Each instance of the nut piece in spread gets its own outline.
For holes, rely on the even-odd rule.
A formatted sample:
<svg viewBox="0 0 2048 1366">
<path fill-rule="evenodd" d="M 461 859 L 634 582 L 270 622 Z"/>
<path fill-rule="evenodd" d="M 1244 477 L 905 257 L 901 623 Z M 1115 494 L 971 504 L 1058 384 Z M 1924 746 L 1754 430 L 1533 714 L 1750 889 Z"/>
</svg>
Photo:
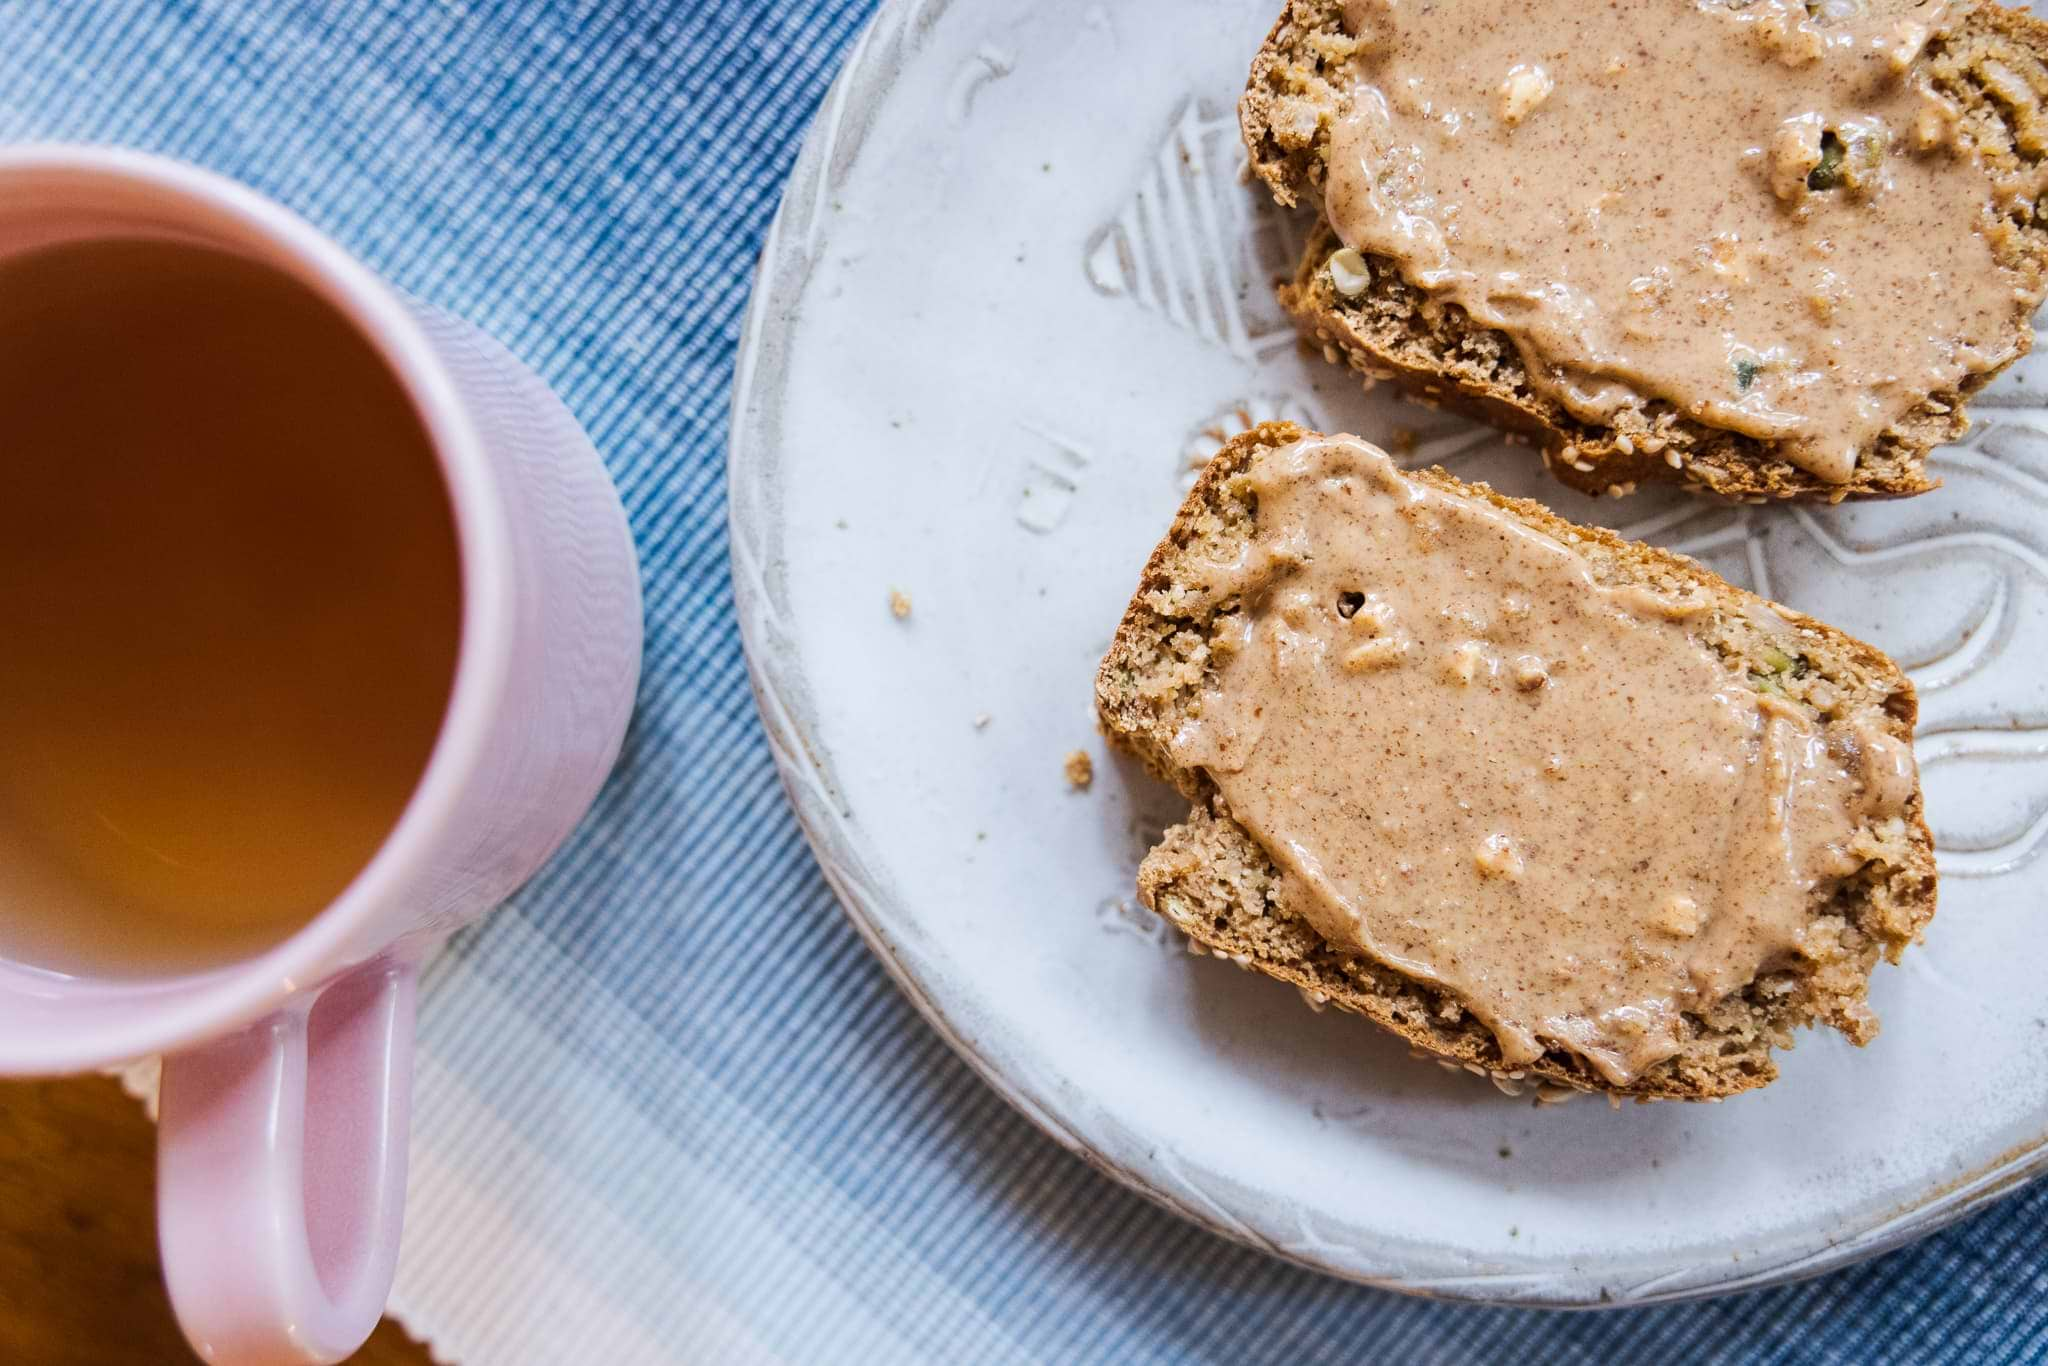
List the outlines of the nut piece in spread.
<svg viewBox="0 0 2048 1366">
<path fill-rule="evenodd" d="M 1408 282 L 1511 338 L 1533 387 L 1582 422 L 1611 427 L 1631 408 L 1651 421 L 1667 413 L 1767 442 L 1785 459 L 1829 484 L 1852 480 L 1859 457 L 1930 395 L 1955 391 L 2015 358 L 2043 282 L 1993 252 L 2013 210 L 2048 194 L 2048 173 L 2037 161 L 1994 177 L 1953 101 L 1929 79 L 1927 52 L 1972 7 L 1969 0 L 1692 0 L 1606 5 L 1579 0 L 1346 0 L 1344 23 L 1359 45 L 1337 78 L 1351 93 L 1329 136 L 1324 212 L 1360 268 L 1331 269 L 1342 294 L 1389 258 Z M 2041 97 L 2023 88 L 2014 107 L 2031 112 Z"/>
<path fill-rule="evenodd" d="M 1703 638 L 1716 611 L 1699 584 L 1606 586 L 1581 552 L 1485 501 L 1410 479 L 1383 452 L 1351 438 L 1311 438 L 1263 449 L 1239 477 L 1256 501 L 1257 527 L 1233 560 L 1205 571 L 1206 593 L 1225 605 L 1214 638 L 1221 663 L 1170 741 L 1174 762 L 1199 769 L 1281 871 L 1280 900 L 1330 943 L 1448 992 L 1493 1032 L 1511 1069 L 1556 1050 L 1578 1056 L 1618 1087 L 1681 1050 L 1685 1019 L 1826 948 L 1819 912 L 1862 863 L 1862 832 L 1903 817 L 1917 787 L 1911 752 L 1874 713 L 1819 715 L 1760 684 Z"/>
</svg>

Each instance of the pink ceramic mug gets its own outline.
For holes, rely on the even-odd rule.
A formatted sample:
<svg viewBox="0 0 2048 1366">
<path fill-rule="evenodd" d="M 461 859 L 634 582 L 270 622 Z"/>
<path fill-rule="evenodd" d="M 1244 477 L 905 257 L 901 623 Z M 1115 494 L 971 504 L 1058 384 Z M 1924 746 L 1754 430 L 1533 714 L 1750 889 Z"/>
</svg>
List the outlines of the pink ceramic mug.
<svg viewBox="0 0 2048 1366">
<path fill-rule="evenodd" d="M 61 977 L 0 958 L 0 1074 L 59 1075 L 162 1052 L 159 1233 L 170 1294 L 187 1335 L 204 1358 L 221 1363 L 330 1362 L 352 1353 L 377 1323 L 395 1270 L 405 1182 L 415 984 L 422 955 L 451 931 L 495 906 L 540 867 L 586 811 L 618 753 L 631 708 L 642 646 L 638 569 L 621 503 L 590 441 L 546 385 L 483 333 L 402 297 L 302 219 L 241 186 L 187 165 L 113 148 L 42 146 L 0 151 L 0 258 L 60 241 L 157 235 L 237 253 L 297 277 L 354 322 L 408 392 L 432 440 L 455 514 L 463 577 L 462 636 L 449 706 L 427 770 L 387 842 L 338 899 L 277 948 L 224 968 L 152 979 Z"/>
</svg>

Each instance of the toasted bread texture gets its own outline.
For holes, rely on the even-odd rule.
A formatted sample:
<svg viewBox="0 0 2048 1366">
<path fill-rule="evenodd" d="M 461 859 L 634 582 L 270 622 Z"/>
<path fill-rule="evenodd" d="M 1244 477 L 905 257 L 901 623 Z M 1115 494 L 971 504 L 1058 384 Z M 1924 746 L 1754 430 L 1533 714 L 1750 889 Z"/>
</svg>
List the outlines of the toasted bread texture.
<svg viewBox="0 0 2048 1366">
<path fill-rule="evenodd" d="M 1996 372 L 1972 374 L 1958 387 L 1932 392 L 1860 454 L 1849 483 L 1828 483 L 1784 458 L 1776 443 L 1701 424 L 1662 399 L 1619 413 L 1611 426 L 1590 425 L 1531 388 L 1522 356 L 1507 334 L 1481 326 L 1455 304 L 1440 303 L 1405 281 L 1395 260 L 1368 255 L 1362 289 L 1354 269 L 1332 276 L 1330 258 L 1343 245 L 1325 222 L 1312 235 L 1293 277 L 1279 287 L 1281 302 L 1312 342 L 1374 381 L 1391 381 L 1427 403 L 1451 406 L 1531 439 L 1553 476 L 1586 492 L 1629 491 L 1643 481 L 1676 482 L 1728 499 L 1753 502 L 1909 496 L 1936 487 L 1927 455 L 1969 428 L 1963 406 Z M 1987 177 L 2027 188 L 2006 197 L 1987 237 L 1996 258 L 2015 271 L 2027 296 L 2039 300 L 2048 263 L 2048 218 L 2036 206 L 2048 175 L 2048 25 L 2022 11 L 1987 2 L 1932 39 L 1921 59 L 1934 87 L 1961 107 L 1965 129 L 1982 154 Z M 1352 99 L 1350 66 L 1358 45 L 1343 29 L 1341 0 L 1291 0 L 1254 62 L 1239 116 L 1253 171 L 1282 205 L 1320 207 L 1331 130 Z M 2011 311 L 2015 360 L 2032 344 L 2031 305 L 2021 298 Z"/>
<path fill-rule="evenodd" d="M 1367 957 L 1333 946 L 1279 901 L 1279 868 L 1235 819 L 1205 772 L 1176 763 L 1169 742 L 1214 677 L 1211 642 L 1245 604 L 1208 593 L 1205 582 L 1255 533 L 1259 506 L 1239 476 L 1261 451 L 1312 436 L 1290 423 L 1268 423 L 1233 440 L 1210 462 L 1152 555 L 1097 676 L 1096 703 L 1104 733 L 1191 800 L 1191 811 L 1144 860 L 1138 876 L 1139 899 L 1205 950 L 1294 985 L 1311 1001 L 1364 1015 L 1429 1055 L 1515 1086 L 1525 1083 L 1659 1099 L 1712 1100 L 1764 1085 L 1777 1075 L 1771 1049 L 1790 1047 L 1794 1028 L 1824 1022 L 1860 1044 L 1875 1035 L 1877 1022 L 1866 1002 L 1867 979 L 1880 956 L 1895 961 L 1933 916 L 1936 884 L 1932 844 L 1917 791 L 1901 817 L 1860 833 L 1861 871 L 1816 893 L 1804 962 L 1764 975 L 1700 1015 L 1687 1014 L 1684 1050 L 1617 1088 L 1574 1053 L 1553 1049 L 1529 1067 L 1507 1067 L 1494 1034 L 1451 995 Z M 1911 684 L 1885 654 L 1830 627 L 1739 589 L 1687 558 L 1559 518 L 1540 506 L 1430 469 L 1410 476 L 1437 490 L 1478 498 L 1581 553 L 1599 583 L 1638 585 L 1675 596 L 1705 592 L 1713 608 L 1689 628 L 1759 689 L 1786 697 L 1822 727 L 1876 710 L 1890 735 L 1909 742 L 1918 704 Z"/>
</svg>

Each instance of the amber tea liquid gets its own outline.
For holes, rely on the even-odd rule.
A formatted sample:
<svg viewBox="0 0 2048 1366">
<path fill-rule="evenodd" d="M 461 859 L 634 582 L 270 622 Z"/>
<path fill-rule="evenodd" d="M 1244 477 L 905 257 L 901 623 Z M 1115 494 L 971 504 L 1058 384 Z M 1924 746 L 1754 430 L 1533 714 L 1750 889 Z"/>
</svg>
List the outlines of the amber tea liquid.
<svg viewBox="0 0 2048 1366">
<path fill-rule="evenodd" d="M 347 320 L 287 275 L 207 248 L 162 242 L 114 240 L 57 246 L 0 261 L 0 955 L 54 971 L 118 976 L 227 963 L 285 938 L 344 890 L 389 834 L 423 773 L 449 700 L 460 633 L 460 570 L 451 510 L 426 433 L 399 383 Z"/>
</svg>

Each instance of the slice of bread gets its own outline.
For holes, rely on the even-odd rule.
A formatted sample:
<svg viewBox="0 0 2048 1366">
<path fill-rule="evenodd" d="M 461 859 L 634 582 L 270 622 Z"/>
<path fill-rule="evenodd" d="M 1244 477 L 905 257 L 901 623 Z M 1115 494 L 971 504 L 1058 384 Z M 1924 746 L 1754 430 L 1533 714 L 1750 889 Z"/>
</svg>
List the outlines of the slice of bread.
<svg viewBox="0 0 2048 1366">
<path fill-rule="evenodd" d="M 1909 496 L 1936 486 L 1926 467 L 1930 450 L 1960 437 L 1969 424 L 1961 408 L 1996 372 L 1974 374 L 1956 388 L 1930 394 L 1859 455 L 1854 477 L 1846 484 L 1828 483 L 1781 457 L 1774 443 L 1701 424 L 1664 401 L 1619 414 L 1613 427 L 1588 425 L 1530 386 L 1522 356 L 1506 334 L 1478 325 L 1456 304 L 1441 304 L 1406 282 L 1391 259 L 1367 255 L 1363 287 L 1354 270 L 1343 272 L 1348 295 L 1333 278 L 1329 259 L 1342 245 L 1325 223 L 1314 232 L 1293 279 L 1280 287 L 1281 302 L 1324 354 L 1434 404 L 1448 404 L 1534 440 L 1553 476 L 1585 491 L 1629 490 L 1642 481 L 1680 482 L 1725 498 L 1751 501 Z M 2031 317 L 2048 263 L 2048 219 L 2034 207 L 2048 150 L 2048 25 L 2019 10 L 1985 3 L 1932 39 L 1921 60 L 1935 87 L 1961 107 L 1988 174 L 2030 188 L 2007 199 L 1989 240 L 1995 255 L 2020 275 L 2027 297 L 2015 301 L 2010 326 L 2020 355 L 2032 345 Z M 1252 167 L 1282 205 L 1320 207 L 1330 132 L 1353 96 L 1347 69 L 1358 45 L 1343 29 L 1341 0 L 1291 0 L 1254 62 L 1239 116 Z"/>
<path fill-rule="evenodd" d="M 1532 1066 L 1508 1068 L 1495 1035 L 1448 993 L 1359 954 L 1336 949 L 1278 901 L 1279 870 L 1258 842 L 1234 820 L 1209 776 L 1175 761 L 1170 742 L 1215 674 L 1210 642 L 1245 608 L 1236 598 L 1215 599 L 1205 585 L 1254 535 L 1260 508 L 1240 476 L 1260 452 L 1312 436 L 1291 424 L 1269 422 L 1233 440 L 1211 461 L 1153 554 L 1097 676 L 1096 705 L 1105 734 L 1192 800 L 1192 810 L 1143 861 L 1137 883 L 1141 901 L 1208 951 L 1297 986 L 1309 999 L 1363 1015 L 1438 1058 L 1501 1078 L 1651 1098 L 1714 1099 L 1763 1085 L 1777 1075 L 1770 1049 L 1790 1046 L 1793 1027 L 1825 1022 L 1861 1044 L 1878 1026 L 1865 1000 L 1868 977 L 1880 954 L 1894 961 L 1934 914 L 1935 875 L 1932 845 L 1916 790 L 1902 819 L 1859 835 L 1858 848 L 1872 850 L 1861 871 L 1822 891 L 1809 933 L 1809 959 L 1795 967 L 1768 973 L 1699 1016 L 1687 1014 L 1683 1051 L 1616 1088 L 1577 1055 L 1553 1048 Z M 1678 597 L 1705 593 L 1713 608 L 1690 629 L 1748 675 L 1751 686 L 1786 697 L 1822 727 L 1875 710 L 1892 737 L 1909 742 L 1918 704 L 1911 684 L 1886 655 L 1833 629 L 1732 586 L 1688 558 L 1567 522 L 1539 506 L 1428 469 L 1409 476 L 1431 488 L 1484 500 L 1535 530 L 1574 546 L 1602 584 L 1636 585 Z"/>
</svg>

